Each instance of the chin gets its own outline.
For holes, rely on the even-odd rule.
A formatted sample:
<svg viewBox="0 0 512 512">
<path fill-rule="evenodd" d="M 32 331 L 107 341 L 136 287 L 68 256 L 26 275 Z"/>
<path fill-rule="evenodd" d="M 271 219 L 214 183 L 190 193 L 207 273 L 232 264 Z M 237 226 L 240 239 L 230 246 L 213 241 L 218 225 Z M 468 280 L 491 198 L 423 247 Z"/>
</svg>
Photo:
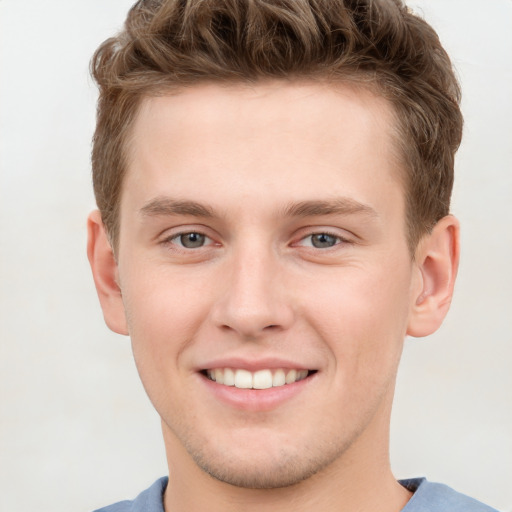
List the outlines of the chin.
<svg viewBox="0 0 512 512">
<path fill-rule="evenodd" d="M 259 450 L 255 453 L 248 450 L 241 453 L 234 453 L 233 448 L 229 454 L 209 453 L 205 450 L 189 452 L 197 466 L 210 476 L 217 480 L 236 487 L 251 489 L 275 489 L 293 486 L 307 479 L 320 472 L 335 461 L 343 450 L 322 449 L 318 446 L 312 450 L 303 447 L 299 451 L 281 448 L 273 453 L 269 450 Z"/>
<path fill-rule="evenodd" d="M 295 462 L 287 464 L 279 463 L 270 463 L 260 466 L 259 463 L 256 467 L 246 461 L 243 463 L 220 467 L 220 465 L 204 463 L 201 461 L 196 461 L 200 468 L 212 477 L 217 480 L 236 487 L 252 489 L 272 489 L 288 487 L 295 485 L 309 478 L 321 470 L 323 465 L 319 467 Z"/>
</svg>

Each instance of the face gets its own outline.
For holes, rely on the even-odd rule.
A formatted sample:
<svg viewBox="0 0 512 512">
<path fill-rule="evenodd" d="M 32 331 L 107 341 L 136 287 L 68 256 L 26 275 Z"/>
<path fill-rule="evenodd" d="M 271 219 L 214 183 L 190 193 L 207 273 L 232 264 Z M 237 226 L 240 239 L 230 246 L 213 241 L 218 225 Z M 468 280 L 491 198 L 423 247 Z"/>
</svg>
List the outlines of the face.
<svg viewBox="0 0 512 512">
<path fill-rule="evenodd" d="M 406 241 L 404 199 L 392 143 L 392 112 L 384 99 L 346 86 L 271 83 L 253 86 L 197 85 L 177 95 L 146 99 L 135 123 L 122 197 L 117 273 L 136 363 L 145 389 L 162 419 L 169 459 L 201 468 L 219 480 L 243 487 L 269 488 L 290 485 L 362 455 L 370 447 L 385 446 L 395 376 L 415 292 L 415 272 Z"/>
</svg>

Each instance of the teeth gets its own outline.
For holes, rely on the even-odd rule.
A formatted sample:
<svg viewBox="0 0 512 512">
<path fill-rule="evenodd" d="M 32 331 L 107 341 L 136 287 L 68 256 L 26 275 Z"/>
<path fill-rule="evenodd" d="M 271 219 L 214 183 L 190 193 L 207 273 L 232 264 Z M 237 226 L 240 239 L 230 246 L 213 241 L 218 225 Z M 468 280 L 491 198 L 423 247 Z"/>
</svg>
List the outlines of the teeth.
<svg viewBox="0 0 512 512">
<path fill-rule="evenodd" d="M 214 373 L 215 379 L 215 381 L 221 384 L 225 383 L 224 382 L 224 371 L 223 373 L 222 369 L 215 369 Z"/>
<path fill-rule="evenodd" d="M 290 384 L 296 381 L 297 377 L 297 371 L 295 370 L 291 370 L 287 372 L 285 382 L 287 383 L 285 384 Z"/>
<path fill-rule="evenodd" d="M 233 370 L 227 367 L 224 371 L 224 385 L 230 386 L 234 386 L 235 384 L 235 374 Z"/>
<path fill-rule="evenodd" d="M 253 382 L 252 383 L 252 387 L 255 389 L 267 389 L 272 387 L 273 383 L 272 374 L 270 370 L 261 370 L 254 373 L 252 377 Z"/>
<path fill-rule="evenodd" d="M 273 375 L 272 384 L 274 387 L 283 386 L 286 382 L 285 374 L 284 370 L 280 369 L 277 369 Z"/>
<path fill-rule="evenodd" d="M 308 371 L 306 370 L 299 370 L 297 373 L 297 380 L 302 380 L 308 376 Z"/>
<path fill-rule="evenodd" d="M 252 380 L 253 380 L 251 372 L 244 370 L 237 370 L 235 373 L 235 384 L 234 382 L 235 387 L 245 389 L 252 388 Z"/>
<path fill-rule="evenodd" d="M 244 369 L 218 368 L 205 371 L 208 377 L 212 380 L 218 383 L 243 389 L 268 389 L 272 387 L 278 387 L 296 382 L 302 380 L 308 376 L 308 370 L 303 370 L 289 369 L 291 370 L 279 369 L 273 370 L 265 369 L 254 372 L 254 373 Z"/>
</svg>

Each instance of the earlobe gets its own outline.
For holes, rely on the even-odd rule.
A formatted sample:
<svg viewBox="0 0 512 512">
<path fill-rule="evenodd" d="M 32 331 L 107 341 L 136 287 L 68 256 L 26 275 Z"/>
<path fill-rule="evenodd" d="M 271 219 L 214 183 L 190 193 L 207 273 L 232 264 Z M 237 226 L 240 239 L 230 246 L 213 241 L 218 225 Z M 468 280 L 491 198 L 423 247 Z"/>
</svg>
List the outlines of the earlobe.
<svg viewBox="0 0 512 512">
<path fill-rule="evenodd" d="M 413 292 L 410 315 L 407 334 L 416 337 L 422 337 L 433 333 L 439 328 L 447 313 L 451 302 L 458 268 L 460 248 L 459 229 L 459 223 L 455 217 L 448 215 L 440 220 L 429 234 L 420 241 L 415 256 L 415 262 L 419 285 Z"/>
<path fill-rule="evenodd" d="M 89 215 L 87 224 L 88 234 L 87 254 L 91 267 L 96 288 L 106 323 L 111 330 L 119 334 L 128 335 L 127 324 L 122 296 L 118 281 L 118 267 L 99 211 L 95 210 Z"/>
</svg>

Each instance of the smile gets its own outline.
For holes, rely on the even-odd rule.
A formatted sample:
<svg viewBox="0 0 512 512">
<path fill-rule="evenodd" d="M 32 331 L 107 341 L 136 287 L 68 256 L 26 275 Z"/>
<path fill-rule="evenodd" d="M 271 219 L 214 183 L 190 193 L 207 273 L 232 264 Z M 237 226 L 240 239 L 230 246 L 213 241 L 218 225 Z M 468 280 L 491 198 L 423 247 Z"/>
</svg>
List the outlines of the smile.
<svg viewBox="0 0 512 512">
<path fill-rule="evenodd" d="M 279 387 L 295 383 L 308 377 L 313 371 L 298 369 L 264 369 L 253 372 L 244 369 L 222 368 L 211 369 L 205 370 L 204 373 L 209 379 L 225 386 L 232 386 L 242 389 L 268 389 L 274 387 Z"/>
</svg>

